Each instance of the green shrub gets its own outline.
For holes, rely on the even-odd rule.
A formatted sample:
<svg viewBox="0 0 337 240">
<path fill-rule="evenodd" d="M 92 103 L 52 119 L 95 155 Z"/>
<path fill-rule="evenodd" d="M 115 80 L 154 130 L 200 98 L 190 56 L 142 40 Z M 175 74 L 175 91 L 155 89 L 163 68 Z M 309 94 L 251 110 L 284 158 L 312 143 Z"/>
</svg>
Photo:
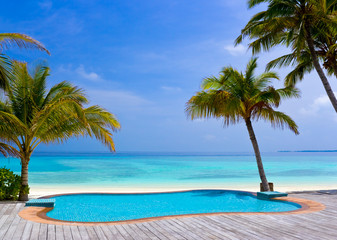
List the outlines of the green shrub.
<svg viewBox="0 0 337 240">
<path fill-rule="evenodd" d="M 21 181 L 21 177 L 8 169 L 4 168 L 0 168 L 0 200 L 16 200 L 18 199 L 18 195 L 20 191 Z"/>
</svg>

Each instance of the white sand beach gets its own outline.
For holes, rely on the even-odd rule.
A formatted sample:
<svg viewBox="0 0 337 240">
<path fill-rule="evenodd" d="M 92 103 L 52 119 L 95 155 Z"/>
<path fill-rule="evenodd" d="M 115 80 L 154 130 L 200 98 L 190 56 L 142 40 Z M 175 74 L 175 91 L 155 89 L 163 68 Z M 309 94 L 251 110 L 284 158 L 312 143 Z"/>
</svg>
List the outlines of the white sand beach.
<svg viewBox="0 0 337 240">
<path fill-rule="evenodd" d="M 162 192 L 184 191 L 186 190 L 209 189 L 235 190 L 257 192 L 259 190 L 255 183 L 250 185 L 237 185 L 215 186 L 209 187 L 205 186 L 197 187 L 175 186 L 139 187 L 124 187 L 88 186 L 62 186 L 58 185 L 52 186 L 31 186 L 29 197 L 32 198 L 36 198 L 49 195 L 68 193 L 139 193 Z M 311 191 L 326 190 L 337 189 L 337 184 L 312 185 L 288 185 L 274 184 L 274 191 L 288 192 Z"/>
</svg>

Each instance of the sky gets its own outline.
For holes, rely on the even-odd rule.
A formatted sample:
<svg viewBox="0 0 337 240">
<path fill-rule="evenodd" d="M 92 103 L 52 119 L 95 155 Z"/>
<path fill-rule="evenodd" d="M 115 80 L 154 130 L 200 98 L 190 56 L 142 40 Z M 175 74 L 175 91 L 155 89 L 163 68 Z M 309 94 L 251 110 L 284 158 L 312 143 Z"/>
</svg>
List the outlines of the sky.
<svg viewBox="0 0 337 240">
<path fill-rule="evenodd" d="M 2 5 L 2 13 L 0 17 L 0 32 L 17 32 L 26 34 L 42 42 L 51 53 L 51 57 L 35 50 L 24 50 L 12 49 L 5 52 L 10 56 L 20 60 L 29 62 L 31 66 L 42 61 L 47 62 L 51 69 L 49 80 L 49 87 L 65 79 L 86 90 L 91 105 L 98 104 L 116 115 L 123 128 L 113 135 L 117 152 L 132 151 L 173 152 L 253 152 L 252 147 L 244 123 L 224 128 L 221 120 L 189 120 L 185 113 L 185 104 L 200 88 L 200 84 L 203 78 L 218 74 L 224 66 L 231 66 L 243 71 L 251 56 L 251 52 L 247 47 L 248 40 L 234 48 L 234 41 L 249 19 L 257 12 L 263 10 L 263 6 L 249 10 L 245 0 L 194 0 L 81 0 L 33 1 L 8 1 Z M 289 130 L 273 129 L 270 124 L 262 121 L 253 124 L 262 153 L 283 150 L 336 149 L 337 116 L 325 94 L 323 87 L 316 73 L 312 72 L 298 86 L 301 91 L 301 98 L 283 101 L 279 109 L 292 117 L 299 126 L 300 135 L 296 136 Z M 70 139 L 66 144 L 53 145 L 41 145 L 36 151 L 65 152 L 88 151 L 108 151 L 103 145 L 95 140 L 87 138 Z M 270 52 L 259 54 L 257 74 L 262 73 L 266 64 L 275 58 L 289 52 L 285 47 L 278 47 Z M 274 69 L 283 80 L 289 69 Z M 337 91 L 336 78 L 329 77 L 333 89 Z M 275 87 L 283 87 L 283 82 L 274 82 Z"/>
</svg>

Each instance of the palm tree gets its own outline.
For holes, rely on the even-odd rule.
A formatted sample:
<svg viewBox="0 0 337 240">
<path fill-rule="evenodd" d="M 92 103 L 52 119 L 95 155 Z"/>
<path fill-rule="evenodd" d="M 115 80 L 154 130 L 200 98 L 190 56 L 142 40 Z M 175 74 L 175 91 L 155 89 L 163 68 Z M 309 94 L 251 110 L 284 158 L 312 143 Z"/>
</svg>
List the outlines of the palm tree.
<svg viewBox="0 0 337 240">
<path fill-rule="evenodd" d="M 86 135 L 94 137 L 104 143 L 111 151 L 115 151 L 111 130 L 114 131 L 120 128 L 120 124 L 112 114 L 98 106 L 83 107 L 88 101 L 82 90 L 66 82 L 59 83 L 47 90 L 46 85 L 47 78 L 49 75 L 49 68 L 45 66 L 37 66 L 32 74 L 28 71 L 26 63 L 13 61 L 13 77 L 6 92 L 6 98 L 0 101 L 0 121 L 0 141 L 11 144 L 11 150 L 21 159 L 21 174 L 22 186 L 20 191 L 19 200 L 23 201 L 28 199 L 28 167 L 31 155 L 36 148 L 41 143 L 62 143 L 73 136 L 77 137 Z"/>
<path fill-rule="evenodd" d="M 218 77 L 210 77 L 204 79 L 201 86 L 202 90 L 190 99 L 187 103 L 186 111 L 188 115 L 192 120 L 196 118 L 208 118 L 212 117 L 224 119 L 224 126 L 237 124 L 241 121 L 245 122 L 255 154 L 260 177 L 264 191 L 269 191 L 269 185 L 264 170 L 258 143 L 252 125 L 252 120 L 258 120 L 262 119 L 271 122 L 273 127 L 287 127 L 298 135 L 297 125 L 290 117 L 282 112 L 273 110 L 278 107 L 282 98 L 299 97 L 298 89 L 290 87 L 276 89 L 269 85 L 272 79 L 278 79 L 277 73 L 271 72 L 265 72 L 258 76 L 254 77 L 254 71 L 257 67 L 257 59 L 253 57 L 247 65 L 245 73 L 239 72 L 231 67 L 224 67 Z"/>
<path fill-rule="evenodd" d="M 337 31 L 336 10 L 336 0 L 323 0 L 319 1 L 315 0 L 248 0 L 249 9 L 262 3 L 268 3 L 267 10 L 260 12 L 253 16 L 246 26 L 242 29 L 241 34 L 236 40 L 236 44 L 241 43 L 244 37 L 248 37 L 253 40 L 249 45 L 254 54 L 260 52 L 262 49 L 266 51 L 275 46 L 282 44 L 291 47 L 293 56 L 299 64 L 295 70 L 300 76 L 314 68 L 318 74 L 329 98 L 336 112 L 337 112 L 337 100 L 331 88 L 329 81 L 324 73 L 319 61 L 319 55 L 315 46 L 316 34 L 323 36 L 330 34 L 336 35 Z M 309 53 L 310 59 L 303 55 L 303 51 Z M 312 66 L 307 64 L 307 60 L 312 61 Z M 296 77 L 296 74 L 293 74 L 289 77 Z M 303 57 L 305 57 L 305 61 L 303 63 Z M 291 83 L 288 77 L 288 83 Z"/>
<path fill-rule="evenodd" d="M 29 48 L 38 50 L 43 51 L 50 55 L 50 52 L 38 41 L 34 39 L 27 35 L 19 33 L 0 33 L 0 89 L 5 89 L 8 84 L 8 79 L 10 79 L 11 69 L 11 62 L 10 60 L 3 52 L 13 47 L 17 47 L 27 49 Z"/>
</svg>

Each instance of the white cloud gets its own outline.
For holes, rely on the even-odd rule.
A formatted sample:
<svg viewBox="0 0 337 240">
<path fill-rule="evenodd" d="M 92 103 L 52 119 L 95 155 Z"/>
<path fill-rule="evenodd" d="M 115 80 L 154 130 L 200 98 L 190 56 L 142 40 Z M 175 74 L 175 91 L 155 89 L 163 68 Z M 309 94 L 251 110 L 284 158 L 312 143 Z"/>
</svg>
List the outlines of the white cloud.
<svg viewBox="0 0 337 240">
<path fill-rule="evenodd" d="M 306 115 L 314 115 L 322 109 L 327 107 L 331 107 L 331 104 L 329 99 L 327 95 L 322 95 L 318 97 L 317 97 L 314 101 L 308 108 L 304 108 L 300 109 L 300 113 Z M 334 93 L 337 97 L 337 92 L 335 92 Z"/>
<path fill-rule="evenodd" d="M 245 54 L 247 49 L 245 49 L 247 48 L 243 46 L 245 45 L 240 44 L 236 46 L 232 45 L 227 45 L 223 48 L 226 50 L 232 55 L 235 56 L 241 56 Z"/>
<path fill-rule="evenodd" d="M 182 89 L 178 87 L 163 86 L 160 88 L 166 91 L 173 92 L 180 92 Z"/>
<path fill-rule="evenodd" d="M 75 70 L 77 74 L 78 74 L 82 77 L 89 80 L 94 82 L 101 81 L 102 79 L 97 73 L 93 72 L 87 72 L 84 67 L 85 66 L 81 65 Z"/>
</svg>

